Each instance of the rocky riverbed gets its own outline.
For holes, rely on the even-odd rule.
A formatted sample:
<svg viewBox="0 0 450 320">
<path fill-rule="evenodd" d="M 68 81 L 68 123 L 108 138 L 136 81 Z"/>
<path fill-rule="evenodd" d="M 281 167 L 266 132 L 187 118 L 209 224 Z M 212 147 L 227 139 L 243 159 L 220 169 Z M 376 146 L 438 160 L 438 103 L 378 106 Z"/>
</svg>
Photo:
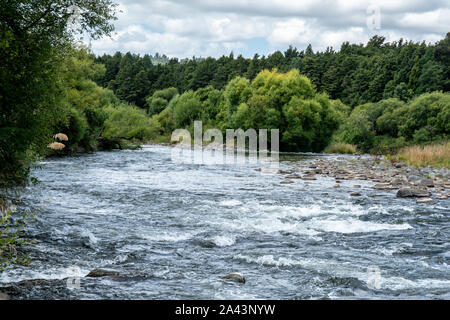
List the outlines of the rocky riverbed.
<svg viewBox="0 0 450 320">
<path fill-rule="evenodd" d="M 328 177 L 335 179 L 334 188 L 339 188 L 344 181 L 347 182 L 355 181 L 353 188 L 354 190 L 350 192 L 350 196 L 361 196 L 364 192 L 356 181 L 370 181 L 374 183 L 371 188 L 375 190 L 391 192 L 396 192 L 396 196 L 400 198 L 404 198 L 408 197 L 415 198 L 417 203 L 430 203 L 435 201 L 444 200 L 450 197 L 450 170 L 443 168 L 412 168 L 402 163 L 391 163 L 380 157 L 367 156 L 351 156 L 339 157 L 332 159 L 314 159 L 307 161 L 302 161 L 293 165 L 292 169 L 282 170 L 277 172 L 285 178 L 279 183 L 284 184 L 289 184 L 294 183 L 296 179 L 311 181 L 317 180 L 317 176 Z M 375 196 L 372 192 L 370 196 Z"/>
</svg>

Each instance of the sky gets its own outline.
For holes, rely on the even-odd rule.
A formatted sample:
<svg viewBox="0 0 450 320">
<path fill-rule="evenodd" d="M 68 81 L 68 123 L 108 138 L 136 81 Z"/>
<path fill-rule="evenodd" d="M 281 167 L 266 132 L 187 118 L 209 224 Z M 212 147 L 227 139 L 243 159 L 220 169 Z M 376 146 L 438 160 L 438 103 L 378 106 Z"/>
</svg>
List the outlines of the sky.
<svg viewBox="0 0 450 320">
<path fill-rule="evenodd" d="M 278 50 L 284 51 L 291 45 L 303 51 L 310 43 L 314 51 L 323 51 L 329 46 L 338 51 L 343 41 L 354 43 L 365 43 L 374 35 L 383 35 L 388 42 L 397 40 L 401 38 L 416 41 L 436 42 L 445 37 L 446 32 L 450 32 L 450 0 L 380 0 L 376 1 L 346 0 L 221 0 L 119 0 L 115 31 L 112 36 L 90 41 L 91 48 L 96 54 L 113 53 L 117 51 L 153 55 L 157 52 L 172 57 L 185 58 L 229 55 L 231 51 L 236 56 L 241 54 L 245 57 L 252 57 L 255 53 L 266 55 Z"/>
</svg>

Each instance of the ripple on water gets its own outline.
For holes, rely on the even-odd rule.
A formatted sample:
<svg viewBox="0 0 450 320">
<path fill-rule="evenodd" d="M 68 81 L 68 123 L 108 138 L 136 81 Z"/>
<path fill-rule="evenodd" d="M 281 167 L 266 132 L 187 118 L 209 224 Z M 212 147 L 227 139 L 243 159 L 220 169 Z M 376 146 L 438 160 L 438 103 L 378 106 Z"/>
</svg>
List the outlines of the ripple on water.
<svg viewBox="0 0 450 320">
<path fill-rule="evenodd" d="M 33 171 L 41 183 L 28 188 L 24 197 L 28 205 L 44 203 L 37 220 L 27 229 L 28 237 L 37 236 L 39 243 L 32 250 L 31 268 L 11 266 L 0 275 L 0 282 L 4 284 L 29 279 L 61 279 L 76 275 L 70 266 L 78 266 L 83 276 L 94 268 L 111 267 L 121 270 L 138 270 L 149 277 L 145 280 L 125 281 L 90 279 L 80 291 L 36 290 L 26 289 L 17 297 L 48 298 L 177 298 L 194 299 L 319 298 L 325 295 L 335 298 L 349 297 L 364 298 L 432 297 L 449 298 L 450 286 L 448 263 L 450 248 L 448 237 L 450 222 L 444 202 L 429 206 L 421 206 L 407 199 L 397 199 L 391 191 L 379 192 L 380 196 L 355 199 L 348 196 L 354 182 L 345 182 L 340 189 L 333 189 L 334 180 L 317 176 L 318 180 L 310 183 L 297 179 L 291 185 L 279 185 L 282 176 L 255 172 L 256 165 L 245 164 L 236 166 L 174 164 L 170 161 L 171 147 L 145 146 L 142 150 L 102 152 L 72 157 L 49 159 L 40 163 L 42 168 Z M 245 286 L 221 280 L 221 276 L 231 272 L 242 272 L 248 280 Z M 369 270 L 374 266 L 380 269 L 380 287 L 373 291 L 368 284 L 374 276 Z M 360 192 L 371 196 L 371 184 L 360 180 Z M 289 161 L 305 159 L 309 161 L 317 155 L 289 155 Z M 282 168 L 289 169 L 293 163 L 281 163 Z"/>
</svg>

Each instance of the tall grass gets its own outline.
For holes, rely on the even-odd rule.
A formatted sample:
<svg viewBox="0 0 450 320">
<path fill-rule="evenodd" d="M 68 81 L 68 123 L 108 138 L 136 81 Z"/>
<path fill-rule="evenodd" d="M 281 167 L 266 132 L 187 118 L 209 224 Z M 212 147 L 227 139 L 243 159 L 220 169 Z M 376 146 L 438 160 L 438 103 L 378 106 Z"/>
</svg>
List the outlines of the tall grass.
<svg viewBox="0 0 450 320">
<path fill-rule="evenodd" d="M 348 154 L 352 154 L 356 153 L 357 150 L 355 145 L 344 143 L 338 142 L 334 142 L 327 147 L 324 150 L 325 153 L 331 153 Z"/>
<path fill-rule="evenodd" d="M 405 147 L 399 150 L 396 156 L 397 159 L 406 163 L 409 165 L 417 167 L 429 166 L 450 168 L 450 141 L 441 144 L 421 146 L 413 146 Z"/>
</svg>

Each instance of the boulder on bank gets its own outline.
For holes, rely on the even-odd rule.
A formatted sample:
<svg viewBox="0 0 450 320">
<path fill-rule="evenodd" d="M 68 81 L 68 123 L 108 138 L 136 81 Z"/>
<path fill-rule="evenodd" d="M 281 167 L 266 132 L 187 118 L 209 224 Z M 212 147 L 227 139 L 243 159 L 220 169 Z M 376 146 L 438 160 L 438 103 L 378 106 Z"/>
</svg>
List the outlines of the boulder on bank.
<svg viewBox="0 0 450 320">
<path fill-rule="evenodd" d="M 402 188 L 404 189 L 399 189 L 396 195 L 396 196 L 401 198 L 412 197 L 430 197 L 431 195 L 431 193 L 425 190 L 416 189 L 412 189 Z"/>
</svg>

